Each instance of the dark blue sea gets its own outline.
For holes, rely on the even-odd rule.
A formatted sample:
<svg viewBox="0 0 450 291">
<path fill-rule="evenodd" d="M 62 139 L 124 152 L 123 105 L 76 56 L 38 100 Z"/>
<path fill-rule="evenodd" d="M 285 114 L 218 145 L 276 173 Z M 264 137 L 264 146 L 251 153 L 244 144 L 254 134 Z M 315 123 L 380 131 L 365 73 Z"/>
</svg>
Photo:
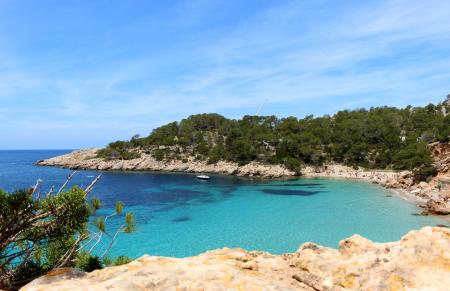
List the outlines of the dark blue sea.
<svg viewBox="0 0 450 291">
<path fill-rule="evenodd" d="M 416 206 L 400 198 L 390 191 L 367 182 L 333 179 L 301 179 L 281 181 L 266 181 L 244 178 L 213 175 L 210 181 L 197 180 L 193 174 L 141 172 L 105 172 L 90 196 L 101 198 L 103 206 L 96 216 L 105 216 L 114 212 L 115 201 L 123 201 L 126 210 L 135 213 L 137 225 L 136 233 L 120 234 L 109 254 L 110 256 L 127 255 L 135 258 L 145 254 L 181 257 L 195 255 L 207 250 L 226 247 L 239 247 L 251 250 L 260 250 L 275 253 L 293 252 L 304 242 L 311 241 L 327 246 L 336 247 L 339 241 L 356 233 L 380 242 L 397 240 L 409 231 L 428 225 L 447 224 L 445 220 L 435 217 L 425 217 L 413 215 L 421 211 Z M 40 178 L 43 182 L 43 192 L 53 185 L 57 188 L 72 171 L 66 169 L 35 166 L 35 161 L 71 152 L 67 150 L 28 150 L 24 151 L 0 151 L 0 188 L 8 191 L 31 186 Z M 79 171 L 70 184 L 86 187 L 98 173 L 94 171 Z M 112 233 L 123 223 L 123 217 L 111 217 L 108 223 L 108 230 Z M 95 252 L 100 254 L 109 242 L 106 236 Z"/>
</svg>

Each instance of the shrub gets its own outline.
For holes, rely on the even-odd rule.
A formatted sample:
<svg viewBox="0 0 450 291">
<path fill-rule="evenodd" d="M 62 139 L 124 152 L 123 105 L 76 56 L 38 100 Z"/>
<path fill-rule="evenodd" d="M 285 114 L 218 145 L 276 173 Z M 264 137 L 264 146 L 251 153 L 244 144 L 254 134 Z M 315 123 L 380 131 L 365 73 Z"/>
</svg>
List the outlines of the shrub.
<svg viewBox="0 0 450 291">
<path fill-rule="evenodd" d="M 106 160 L 114 160 L 118 159 L 127 160 L 139 158 L 141 157 L 141 153 L 127 149 L 120 148 L 118 149 L 110 146 L 105 148 L 98 151 L 96 157 L 102 158 Z"/>
<path fill-rule="evenodd" d="M 158 150 L 153 151 L 153 157 L 158 161 L 162 161 L 165 157 L 165 151 L 161 149 L 156 149 Z"/>
<path fill-rule="evenodd" d="M 116 258 L 114 262 L 114 265 L 117 266 L 129 263 L 132 261 L 133 261 L 133 259 L 127 256 L 120 256 Z"/>
<path fill-rule="evenodd" d="M 417 168 L 429 167 L 432 163 L 432 159 L 431 154 L 424 143 L 414 143 L 408 145 L 395 154 L 393 158 L 394 164 L 394 168 L 398 170 L 413 170 Z"/>
<path fill-rule="evenodd" d="M 300 174 L 301 172 L 301 164 L 299 160 L 294 158 L 292 158 L 288 157 L 290 158 L 285 158 L 284 163 L 285 167 L 290 170 L 294 171 L 296 174 Z"/>
<path fill-rule="evenodd" d="M 98 269 L 102 269 L 103 268 L 103 264 L 101 259 L 97 256 L 90 255 L 88 252 L 82 252 L 77 258 L 77 262 L 75 266 L 79 269 L 86 272 L 91 272 Z"/>
<path fill-rule="evenodd" d="M 413 171 L 414 176 L 414 180 L 419 182 L 422 181 L 426 181 L 431 177 L 435 176 L 437 173 L 437 171 L 435 167 L 431 165 L 430 166 L 426 166 L 418 168 Z"/>
</svg>

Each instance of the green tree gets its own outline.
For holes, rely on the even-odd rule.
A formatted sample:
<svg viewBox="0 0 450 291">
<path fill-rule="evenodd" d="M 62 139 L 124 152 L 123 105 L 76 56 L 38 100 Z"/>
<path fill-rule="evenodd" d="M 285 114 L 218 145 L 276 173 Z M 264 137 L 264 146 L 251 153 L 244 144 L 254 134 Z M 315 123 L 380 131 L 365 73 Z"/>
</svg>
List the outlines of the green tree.
<svg viewBox="0 0 450 291">
<path fill-rule="evenodd" d="M 115 142 L 104 149 L 103 156 L 122 159 L 133 158 L 133 154 L 142 151 L 153 154 L 157 159 L 179 159 L 191 155 L 211 163 L 226 160 L 243 164 L 253 161 L 283 164 L 287 161 L 296 160 L 301 164 L 319 165 L 329 162 L 343 163 L 352 166 L 361 166 L 369 168 L 399 168 L 411 170 L 424 169 L 428 166 L 415 166 L 424 158 L 423 151 L 409 147 L 420 147 L 419 144 L 439 141 L 444 142 L 449 141 L 450 129 L 450 116 L 443 113 L 450 111 L 449 105 L 445 102 L 437 105 L 430 104 L 424 107 L 408 107 L 401 109 L 390 107 L 375 107 L 368 109 L 342 110 L 331 116 L 316 117 L 309 115 L 303 118 L 290 117 L 279 119 L 274 116 L 245 116 L 240 120 L 229 119 L 217 114 L 199 114 L 190 116 L 178 123 L 174 122 L 155 129 L 147 138 L 133 138 L 128 142 Z M 164 149 L 164 154 L 159 150 L 160 146 L 171 146 Z M 177 151 L 183 152 L 183 157 L 179 155 Z M 295 162 L 287 162 L 289 165 Z"/>
<path fill-rule="evenodd" d="M 68 266 L 77 266 L 89 271 L 103 266 L 101 258 L 91 255 L 92 247 L 88 252 L 87 247 L 92 243 L 96 244 L 101 236 L 97 233 L 92 233 L 88 227 L 90 218 L 101 206 L 100 200 L 93 198 L 90 205 L 87 201 L 87 196 L 92 190 L 100 175 L 84 190 L 78 187 L 73 187 L 65 192 L 64 189 L 74 172 L 68 178 L 58 192 L 54 193 L 52 188 L 48 193 L 41 193 L 40 181 L 32 188 L 28 190 L 17 190 L 10 193 L 0 190 L 0 288 L 14 289 L 34 278 L 54 268 Z M 133 214 L 127 213 L 124 220 L 124 224 L 117 230 L 111 241 L 121 232 L 130 233 L 135 229 Z M 99 219 L 94 223 L 106 234 L 106 220 L 113 215 L 121 215 L 124 206 L 121 202 L 117 202 L 115 213 L 104 219 Z M 112 242 L 104 253 L 105 254 L 111 248 Z"/>
<path fill-rule="evenodd" d="M 86 202 L 86 192 L 79 188 L 75 187 L 67 191 L 37 199 L 33 199 L 34 190 L 18 190 L 11 193 L 0 191 L 0 287 L 6 288 L 19 279 L 24 279 L 24 274 L 29 273 L 33 275 L 38 275 L 53 268 L 68 265 L 76 256 L 76 250 L 78 246 L 87 236 L 86 224 L 90 214 L 89 206 Z M 32 272 L 28 271 L 31 267 Z"/>
<path fill-rule="evenodd" d="M 413 143 L 408 145 L 403 148 L 397 153 L 394 156 L 394 165 L 395 169 L 402 170 L 407 170 L 422 167 L 428 166 L 432 164 L 432 159 L 430 151 L 427 148 L 425 143 L 421 142 L 422 143 Z"/>
</svg>

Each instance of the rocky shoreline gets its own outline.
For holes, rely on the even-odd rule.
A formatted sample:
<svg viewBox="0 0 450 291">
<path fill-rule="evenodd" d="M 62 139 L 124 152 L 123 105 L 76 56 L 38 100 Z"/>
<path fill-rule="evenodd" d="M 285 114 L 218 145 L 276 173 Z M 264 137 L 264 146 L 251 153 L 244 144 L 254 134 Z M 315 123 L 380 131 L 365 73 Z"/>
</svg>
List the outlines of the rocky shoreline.
<svg viewBox="0 0 450 291">
<path fill-rule="evenodd" d="M 403 171 L 399 172 L 393 171 L 384 171 L 378 170 L 370 171 L 362 169 L 355 169 L 341 165 L 329 165 L 320 169 L 309 167 L 303 169 L 302 174 L 308 177 L 342 178 L 349 179 L 358 179 L 378 184 L 394 191 L 400 196 L 416 204 L 423 209 L 422 215 L 450 215 L 450 185 L 445 185 L 438 186 L 442 180 L 446 179 L 447 175 L 441 174 L 427 182 L 414 183 L 412 171 Z"/>
<path fill-rule="evenodd" d="M 425 227 L 418 231 L 411 231 L 397 242 L 376 243 L 356 235 L 342 241 L 338 250 L 306 242 L 294 253 L 275 255 L 259 251 L 248 251 L 241 249 L 224 249 L 214 250 L 189 258 L 158 257 L 146 255 L 128 264 L 87 273 L 71 268 L 54 270 L 24 286 L 21 290 L 77 290 L 81 289 L 98 290 L 112 289 L 145 290 L 307 290 L 311 291 L 340 290 L 447 290 L 450 285 L 450 229 L 443 227 Z M 358 169 L 336 164 L 332 164 L 321 167 L 304 167 L 301 174 L 308 177 L 359 179 L 375 183 L 398 192 L 424 208 L 424 214 L 449 215 L 450 183 L 442 185 L 450 173 L 449 148 L 434 148 L 438 173 L 436 177 L 427 182 L 415 183 L 411 171 L 402 172 Z M 138 159 L 122 161 L 106 161 L 96 157 L 96 149 L 74 151 L 65 155 L 37 162 L 43 166 L 56 166 L 74 169 L 86 169 L 106 171 L 168 171 L 224 174 L 231 175 L 270 178 L 294 177 L 295 173 L 279 165 L 268 165 L 253 163 L 242 166 L 234 163 L 224 162 L 209 164 L 191 159 L 184 161 L 156 161 L 152 156 L 144 155 Z"/>
<path fill-rule="evenodd" d="M 378 184 L 393 190 L 425 209 L 421 214 L 450 215 L 450 144 L 438 145 L 432 147 L 438 169 L 438 175 L 429 182 L 414 183 L 413 174 L 409 171 L 401 171 L 365 170 L 361 168 L 354 168 L 337 164 L 332 164 L 321 167 L 314 167 L 308 166 L 303 168 L 301 175 L 309 177 L 343 178 L 360 179 Z M 106 160 L 96 157 L 98 149 L 82 149 L 60 156 L 36 162 L 39 166 L 55 166 L 73 169 L 78 169 L 108 171 L 159 171 L 205 173 L 267 178 L 280 178 L 296 176 L 298 174 L 280 165 L 271 165 L 254 162 L 241 166 L 237 163 L 222 161 L 212 164 L 190 158 L 183 160 L 159 161 L 149 154 L 142 154 L 140 158 L 129 160 Z"/>
<path fill-rule="evenodd" d="M 96 157 L 98 149 L 84 149 L 74 151 L 68 154 L 44 160 L 38 161 L 36 165 L 47 166 L 56 166 L 73 169 L 78 169 L 108 171 L 156 171 L 179 172 L 206 173 L 212 173 L 228 175 L 273 178 L 277 178 L 289 176 L 296 176 L 295 172 L 291 171 L 280 165 L 267 165 L 254 162 L 241 166 L 237 163 L 222 161 L 213 164 L 209 164 L 204 161 L 198 161 L 191 157 L 183 161 L 181 160 L 159 161 L 149 154 L 142 153 L 140 158 L 129 160 L 106 160 Z"/>
<path fill-rule="evenodd" d="M 303 244 L 297 252 L 278 255 L 257 251 L 248 251 L 241 249 L 222 249 L 210 251 L 190 258 L 178 258 L 158 257 L 146 255 L 128 264 L 87 273 L 69 268 L 54 270 L 24 286 L 21 290 L 27 291 L 42 290 L 201 290 L 306 290 L 310 291 L 345 290 L 447 290 L 450 285 L 450 229 L 439 227 L 425 227 L 418 231 L 411 231 L 397 242 L 383 243 L 376 243 L 357 235 L 341 241 L 338 250 L 310 243 Z"/>
</svg>

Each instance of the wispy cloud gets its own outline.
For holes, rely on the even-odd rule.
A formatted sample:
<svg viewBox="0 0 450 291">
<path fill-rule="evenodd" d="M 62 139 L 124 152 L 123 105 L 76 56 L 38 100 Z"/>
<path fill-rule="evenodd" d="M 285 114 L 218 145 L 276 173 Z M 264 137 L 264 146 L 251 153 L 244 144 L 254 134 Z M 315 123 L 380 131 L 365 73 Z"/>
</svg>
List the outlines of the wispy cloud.
<svg viewBox="0 0 450 291">
<path fill-rule="evenodd" d="M 33 147 L 11 139 L 11 131 L 33 135 L 36 130 L 42 135 L 51 136 L 49 147 L 97 146 L 117 138 L 124 138 L 138 132 L 145 135 L 154 127 L 171 120 L 202 112 L 217 112 L 232 117 L 254 113 L 264 100 L 269 100 L 262 113 L 282 116 L 332 113 L 338 109 L 378 105 L 422 104 L 442 99 L 450 90 L 450 25 L 450 5 L 444 1 L 393 1 L 346 2 L 334 1 L 279 1 L 251 7 L 242 3 L 204 1 L 182 2 L 166 7 L 155 7 L 148 16 L 144 14 L 114 21 L 105 17 L 92 24 L 92 32 L 82 27 L 79 34 L 69 38 L 58 34 L 61 44 L 20 41 L 14 38 L 14 31 L 0 31 L 0 67 L 0 99 L 2 103 L 0 122 L 9 129 L 0 134 L 1 140 L 12 140 L 5 147 Z M 83 11 L 71 21 L 82 21 L 84 17 L 96 17 L 95 11 Z M 39 25 L 47 38 L 53 37 L 32 18 L 27 25 Z"/>
</svg>

